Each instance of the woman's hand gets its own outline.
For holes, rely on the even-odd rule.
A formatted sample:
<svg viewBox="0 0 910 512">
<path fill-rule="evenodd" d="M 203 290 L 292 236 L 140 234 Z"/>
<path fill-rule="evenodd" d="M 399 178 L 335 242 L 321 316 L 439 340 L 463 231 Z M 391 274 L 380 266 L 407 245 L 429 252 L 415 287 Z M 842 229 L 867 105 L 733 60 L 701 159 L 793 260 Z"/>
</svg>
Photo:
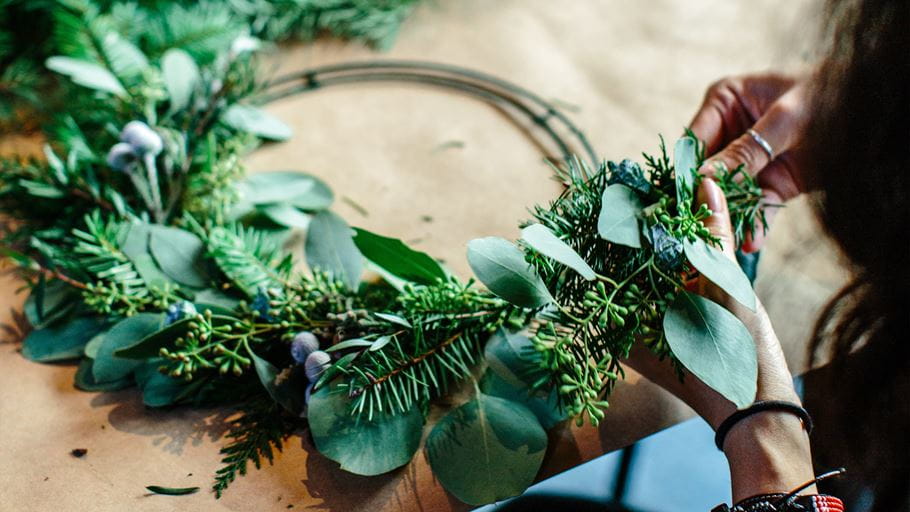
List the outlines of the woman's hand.
<svg viewBox="0 0 910 512">
<path fill-rule="evenodd" d="M 765 195 L 765 202 L 770 205 L 779 204 L 812 188 L 801 161 L 800 145 L 808 114 L 808 104 L 805 84 L 792 77 L 776 74 L 762 74 L 728 78 L 718 81 L 709 88 L 701 107 L 690 124 L 690 129 L 701 139 L 706 141 L 706 152 L 710 157 L 699 171 L 703 174 L 712 176 L 719 163 L 731 170 L 742 164 L 755 176 Z M 760 225 L 754 235 L 748 235 L 741 249 L 746 252 L 755 252 L 761 248 L 766 235 Z M 748 132 L 751 128 L 771 146 L 771 156 Z M 777 209 L 769 206 L 765 212 L 769 222 Z"/>
<path fill-rule="evenodd" d="M 769 411 L 752 415 L 736 424 L 727 435 L 723 448 L 731 469 L 734 502 L 758 494 L 787 491 L 811 479 L 813 475 L 808 436 L 803 430 L 800 419 L 788 413 Z M 779 342 L 763 307 L 759 302 L 755 313 L 742 306 L 710 281 L 703 278 L 698 283 L 700 293 L 725 306 L 743 321 L 755 340 L 758 364 L 757 400 L 782 400 L 800 404 Z M 660 361 L 646 348 L 636 345 L 627 363 L 642 375 L 665 388 L 686 402 L 715 429 L 737 409 L 735 405 L 690 373 L 681 382 L 668 361 Z M 708 206 L 714 214 L 705 221 L 706 226 L 722 241 L 724 253 L 734 261 L 734 240 L 725 196 L 719 187 L 709 178 L 705 178 L 698 190 L 698 201 Z M 815 492 L 811 486 L 805 493 Z"/>
</svg>

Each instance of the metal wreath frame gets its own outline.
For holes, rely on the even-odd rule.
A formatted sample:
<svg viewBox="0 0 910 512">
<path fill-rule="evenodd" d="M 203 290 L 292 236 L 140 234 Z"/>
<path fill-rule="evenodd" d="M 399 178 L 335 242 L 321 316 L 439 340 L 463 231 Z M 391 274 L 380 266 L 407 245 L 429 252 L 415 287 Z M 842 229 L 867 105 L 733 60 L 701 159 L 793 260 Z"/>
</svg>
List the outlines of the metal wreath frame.
<svg viewBox="0 0 910 512">
<path fill-rule="evenodd" d="M 267 83 L 263 92 L 257 99 L 260 103 L 267 103 L 301 93 L 313 91 L 330 86 L 369 82 L 395 82 L 416 83 L 449 89 L 477 97 L 504 111 L 511 110 L 529 119 L 539 127 L 560 152 L 562 160 L 568 160 L 578 153 L 584 153 L 592 166 L 596 167 L 600 160 L 585 135 L 568 117 L 551 102 L 520 86 L 486 73 L 457 66 L 435 62 L 408 60 L 371 60 L 321 66 L 280 76 Z M 561 125 L 562 131 L 575 141 L 573 146 L 553 125 Z"/>
</svg>

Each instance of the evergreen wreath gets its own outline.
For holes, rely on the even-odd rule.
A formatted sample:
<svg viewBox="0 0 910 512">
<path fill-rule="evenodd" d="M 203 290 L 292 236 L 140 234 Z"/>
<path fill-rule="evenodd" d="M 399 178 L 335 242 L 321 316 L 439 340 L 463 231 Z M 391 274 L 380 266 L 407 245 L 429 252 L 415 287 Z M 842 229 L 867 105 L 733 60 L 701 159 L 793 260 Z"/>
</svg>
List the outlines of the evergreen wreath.
<svg viewBox="0 0 910 512">
<path fill-rule="evenodd" d="M 71 28 L 88 36 L 66 39 L 84 51 L 48 58 L 46 67 L 65 77 L 67 108 L 49 118 L 44 159 L 0 161 L 0 212 L 9 220 L 2 238 L 4 254 L 16 263 L 32 289 L 24 310 L 34 329 L 23 342 L 22 355 L 39 362 L 80 359 L 75 386 L 94 392 L 138 386 L 148 407 L 223 404 L 245 412 L 233 422 L 213 488 L 217 497 L 252 463 L 257 468 L 303 425 L 321 453 L 356 475 L 379 475 L 407 464 L 419 448 L 428 412 L 456 389 L 472 388 L 471 399 L 449 410 L 431 427 L 424 449 L 439 482 L 460 500 L 476 506 L 518 494 L 533 482 L 548 444 L 545 429 L 569 418 L 598 424 L 632 344 L 641 343 L 675 363 L 682 379 L 689 371 L 741 407 L 754 400 L 757 370 L 754 342 L 743 324 L 726 308 L 685 290 L 686 280 L 702 273 L 747 307 L 756 307 L 750 282 L 737 265 L 724 257 L 703 221 L 711 212 L 692 203 L 703 150 L 691 135 L 676 141 L 671 159 L 662 143 L 656 157 L 600 163 L 581 131 L 556 108 L 525 89 L 477 72 L 432 63 L 378 62 L 332 66 L 259 83 L 256 40 L 244 34 L 200 52 L 164 46 L 149 54 L 92 13 L 82 14 Z M 562 160 L 552 168 L 566 190 L 549 205 L 534 207 L 517 243 L 495 237 L 470 241 L 467 258 L 481 286 L 458 279 L 431 257 L 397 240 L 350 226 L 330 209 L 334 194 L 322 180 L 300 172 L 244 173 L 241 158 L 262 141 L 285 141 L 292 133 L 282 122 L 259 108 L 264 101 L 328 85 L 369 80 L 402 80 L 450 87 L 503 105 L 541 125 Z M 738 238 L 763 221 L 761 190 L 742 169 L 718 171 L 717 180 L 727 196 Z M 292 260 L 290 231 L 305 229 L 306 273 Z M 554 123 L 577 139 L 574 147 L 561 136 Z M 590 162 L 571 156 L 576 146 Z M 365 269 L 380 277 L 364 281 Z"/>
</svg>

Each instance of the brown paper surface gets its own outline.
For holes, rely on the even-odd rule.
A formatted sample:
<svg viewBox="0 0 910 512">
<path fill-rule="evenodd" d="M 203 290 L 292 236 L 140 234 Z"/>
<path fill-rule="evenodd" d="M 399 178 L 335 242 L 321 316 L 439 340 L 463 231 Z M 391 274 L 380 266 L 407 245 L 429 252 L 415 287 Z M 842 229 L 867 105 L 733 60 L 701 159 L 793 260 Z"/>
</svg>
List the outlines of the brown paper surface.
<svg viewBox="0 0 910 512">
<path fill-rule="evenodd" d="M 350 59 L 407 58 L 445 62 L 486 71 L 521 85 L 547 98 L 578 107 L 570 116 L 584 129 L 601 156 L 617 159 L 655 151 L 659 132 L 672 141 L 694 113 L 708 84 L 721 76 L 755 70 L 798 67 L 811 43 L 811 2 L 786 0 L 730 1 L 463 0 L 427 3 L 407 22 L 393 51 L 379 55 L 357 46 L 331 41 L 282 49 L 276 58 L 284 72 Z M 316 452 L 305 437 L 293 436 L 274 465 L 240 479 L 217 502 L 207 490 L 218 464 L 227 409 L 147 411 L 136 392 L 86 393 L 73 389 L 74 366 L 33 364 L 17 354 L 17 343 L 0 343 L 0 511 L 50 511 L 289 510 L 454 510 L 468 509 L 446 494 L 433 478 L 422 451 L 406 469 L 369 479 L 346 474 Z M 352 224 L 405 240 L 442 259 L 462 277 L 470 274 L 463 254 L 467 240 L 492 234 L 515 239 L 527 207 L 550 199 L 559 191 L 534 144 L 497 110 L 473 98 L 414 84 L 345 85 L 278 101 L 268 108 L 295 129 L 292 141 L 261 148 L 247 159 L 251 171 L 301 169 L 323 177 L 343 200 L 335 208 Z M 829 246 L 820 237 L 804 201 L 797 201 L 781 214 L 764 255 L 757 286 L 795 370 L 803 367 L 806 337 L 819 308 L 845 278 Z M 611 397 L 612 406 L 601 429 L 564 427 L 551 433 L 551 444 L 541 478 L 625 445 L 688 417 L 692 412 L 632 373 Z M 14 330 L 23 297 L 14 278 L 0 280 L 0 321 Z M 143 488 L 150 485 L 203 487 L 201 492 L 187 497 L 149 496 Z M 21 147 L 21 141 L 0 138 L 0 148 Z M 81 459 L 69 455 L 75 447 L 89 450 Z M 366 209 L 366 216 L 349 205 L 348 199 Z"/>
</svg>

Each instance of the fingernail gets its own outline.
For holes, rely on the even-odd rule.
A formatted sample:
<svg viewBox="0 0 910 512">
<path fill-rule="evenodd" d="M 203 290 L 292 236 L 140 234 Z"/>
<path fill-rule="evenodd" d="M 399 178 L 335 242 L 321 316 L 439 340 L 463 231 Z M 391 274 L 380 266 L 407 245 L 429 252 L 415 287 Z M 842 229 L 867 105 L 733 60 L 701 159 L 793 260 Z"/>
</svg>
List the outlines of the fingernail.
<svg viewBox="0 0 910 512">
<path fill-rule="evenodd" d="M 698 198 L 700 202 L 706 204 L 715 214 L 725 212 L 726 210 L 726 201 L 723 192 L 717 184 L 710 178 L 705 177 L 702 181 L 698 191 Z"/>
</svg>

